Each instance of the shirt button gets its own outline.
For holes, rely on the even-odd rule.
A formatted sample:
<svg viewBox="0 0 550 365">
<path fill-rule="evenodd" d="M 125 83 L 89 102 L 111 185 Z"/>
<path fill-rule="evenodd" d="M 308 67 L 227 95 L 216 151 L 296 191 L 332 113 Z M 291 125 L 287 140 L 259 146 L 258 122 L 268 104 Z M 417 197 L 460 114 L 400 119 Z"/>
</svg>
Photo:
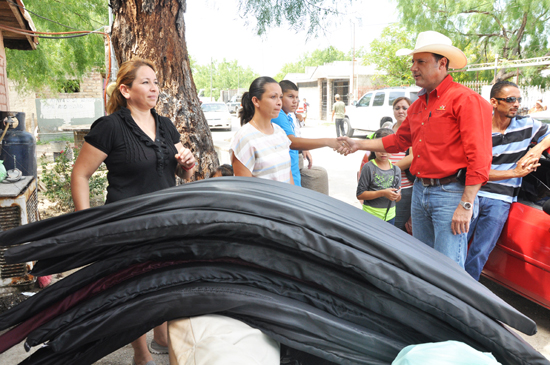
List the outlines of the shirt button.
<svg viewBox="0 0 550 365">
<path fill-rule="evenodd" d="M 421 138 L 420 140 L 419 138 L 419 142 L 422 142 Z"/>
<path fill-rule="evenodd" d="M 416 157 L 420 158 L 420 155 L 419 155 Z"/>
<path fill-rule="evenodd" d="M 417 172 L 417 175 L 421 174 L 419 173 L 421 172 Z"/>
<path fill-rule="evenodd" d="M 424 125 L 423 121 L 421 124 Z"/>
</svg>

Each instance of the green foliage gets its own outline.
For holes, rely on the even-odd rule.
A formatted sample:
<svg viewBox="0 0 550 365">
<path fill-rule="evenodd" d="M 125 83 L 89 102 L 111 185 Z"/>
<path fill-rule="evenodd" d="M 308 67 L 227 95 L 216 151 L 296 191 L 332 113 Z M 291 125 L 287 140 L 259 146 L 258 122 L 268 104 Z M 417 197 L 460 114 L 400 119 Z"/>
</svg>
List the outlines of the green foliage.
<svg viewBox="0 0 550 365">
<path fill-rule="evenodd" d="M 392 86 L 410 85 L 415 83 L 410 70 L 410 57 L 396 56 L 396 51 L 404 48 L 413 49 L 415 44 L 414 37 L 399 25 L 391 25 L 383 29 L 381 36 L 370 43 L 370 51 L 366 53 L 362 63 L 365 65 L 375 65 L 378 72 L 378 79 L 382 84 Z"/>
<path fill-rule="evenodd" d="M 79 149 L 71 147 L 68 142 L 65 148 L 53 163 L 49 163 L 47 159 L 43 156 L 40 160 L 42 171 L 40 179 L 44 184 L 47 190 L 44 193 L 46 197 L 57 204 L 57 207 L 63 211 L 70 211 L 74 209 L 74 204 L 72 199 L 70 183 L 72 170 L 74 164 L 72 156 L 76 160 L 78 155 Z M 103 195 L 107 187 L 106 168 L 103 163 L 96 172 L 91 177 L 89 181 L 90 195 L 90 200 L 91 206 L 103 205 Z"/>
<path fill-rule="evenodd" d="M 435 30 L 447 35 L 452 39 L 454 45 L 465 51 L 470 64 L 477 63 L 493 62 L 497 53 L 501 59 L 513 60 L 543 56 L 548 54 L 548 44 L 550 37 L 550 3 L 546 0 L 526 0 L 492 1 L 481 2 L 472 0 L 447 1 L 441 0 L 397 0 L 397 8 L 401 15 L 401 21 L 409 31 L 418 32 L 429 30 Z M 515 70 L 511 69 L 506 73 L 501 71 L 501 78 L 507 78 L 515 75 Z"/>
<path fill-rule="evenodd" d="M 274 77 L 275 80 L 280 81 L 289 73 L 301 73 L 305 72 L 305 68 L 309 66 L 317 66 L 336 61 L 343 61 L 347 60 L 351 61 L 351 52 L 345 53 L 331 46 L 330 46 L 322 50 L 316 50 L 311 53 L 307 53 L 302 54 L 297 62 L 284 64 L 280 72 Z M 358 57 L 356 52 L 356 58 Z"/>
<path fill-rule="evenodd" d="M 306 30 L 309 35 L 316 35 L 329 20 L 333 20 L 335 15 L 340 14 L 353 0 L 336 1 L 334 0 L 239 0 L 239 12 L 243 14 L 243 17 L 248 17 L 256 21 L 256 30 L 258 35 L 264 34 L 272 27 L 288 26 L 295 31 Z"/>
<path fill-rule="evenodd" d="M 16 82 L 19 88 L 23 90 L 38 90 L 48 87 L 54 90 L 58 90 L 64 86 L 67 80 L 79 80 L 88 72 L 95 68 L 105 69 L 105 51 L 102 34 L 92 34 L 83 37 L 63 39 L 50 39 L 40 38 L 36 51 L 26 51 L 6 49 L 8 77 Z M 54 0 L 47 1 L 41 0 L 25 0 L 25 8 L 39 15 L 75 29 L 69 28 L 44 19 L 30 13 L 38 32 L 65 32 L 77 30 L 95 30 L 108 24 L 108 2 L 104 0 L 72 0 L 68 1 Z"/>
<path fill-rule="evenodd" d="M 191 60 L 191 69 L 197 90 L 204 89 L 206 96 L 210 96 L 210 83 L 212 78 L 212 93 L 216 100 L 219 98 L 221 90 L 227 89 L 248 88 L 252 81 L 260 75 L 256 73 L 249 67 L 245 68 L 239 65 L 237 60 L 229 61 L 224 60 L 219 63 L 216 59 L 211 64 L 203 65 L 199 65 L 195 62 Z"/>
</svg>

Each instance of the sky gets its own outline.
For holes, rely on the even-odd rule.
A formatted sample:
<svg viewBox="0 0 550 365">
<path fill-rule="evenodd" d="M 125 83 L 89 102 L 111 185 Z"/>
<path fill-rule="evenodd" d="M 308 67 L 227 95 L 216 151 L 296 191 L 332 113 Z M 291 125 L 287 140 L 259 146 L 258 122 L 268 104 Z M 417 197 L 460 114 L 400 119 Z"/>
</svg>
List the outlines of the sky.
<svg viewBox="0 0 550 365">
<path fill-rule="evenodd" d="M 187 0 L 187 8 L 185 16 L 187 46 L 189 54 L 198 64 L 205 65 L 212 59 L 222 61 L 225 57 L 227 61 L 238 60 L 239 64 L 245 67 L 249 66 L 254 71 L 261 75 L 274 76 L 279 72 L 284 64 L 297 61 L 303 53 L 332 46 L 345 53 L 353 47 L 353 23 L 355 23 L 355 47 L 367 48 L 371 41 L 378 37 L 383 28 L 398 20 L 394 5 L 388 0 L 356 0 L 357 4 L 345 14 L 335 19 L 331 19 L 325 30 L 319 33 L 318 37 L 307 40 L 306 30 L 297 33 L 289 28 L 288 24 L 269 30 L 267 35 L 259 37 L 254 30 L 255 19 L 242 17 L 238 12 L 239 0 Z"/>
</svg>

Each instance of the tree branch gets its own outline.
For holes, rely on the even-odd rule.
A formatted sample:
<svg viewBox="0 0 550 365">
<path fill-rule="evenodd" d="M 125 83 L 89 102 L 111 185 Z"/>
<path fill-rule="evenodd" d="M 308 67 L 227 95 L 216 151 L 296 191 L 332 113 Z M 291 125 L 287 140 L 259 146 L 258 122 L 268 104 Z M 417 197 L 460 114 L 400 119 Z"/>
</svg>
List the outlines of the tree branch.
<svg viewBox="0 0 550 365">
<path fill-rule="evenodd" d="M 521 44 L 524 34 L 527 23 L 528 13 L 524 12 L 521 26 L 520 27 L 517 34 L 517 46 L 515 50 L 514 49 L 513 54 L 520 56 L 521 56 Z"/>
<path fill-rule="evenodd" d="M 469 10 L 466 10 L 459 13 L 460 14 L 467 14 L 474 13 L 486 15 L 493 18 L 497 23 L 501 29 L 504 37 L 508 38 L 506 29 L 498 17 L 494 14 L 490 12 L 482 11 L 480 11 L 473 9 Z"/>
</svg>

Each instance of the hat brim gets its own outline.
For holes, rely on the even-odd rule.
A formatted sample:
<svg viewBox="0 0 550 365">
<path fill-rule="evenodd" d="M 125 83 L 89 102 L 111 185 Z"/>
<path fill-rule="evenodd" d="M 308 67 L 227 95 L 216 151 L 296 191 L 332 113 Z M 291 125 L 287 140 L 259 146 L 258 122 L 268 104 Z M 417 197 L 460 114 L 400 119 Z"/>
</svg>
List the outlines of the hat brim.
<svg viewBox="0 0 550 365">
<path fill-rule="evenodd" d="M 449 68 L 459 69 L 465 67 L 467 64 L 467 59 L 465 55 L 461 50 L 456 47 L 447 45 L 438 44 L 421 47 L 413 50 L 407 49 L 401 49 L 396 52 L 396 56 L 414 55 L 412 54 L 426 52 L 439 54 L 449 59 Z"/>
</svg>

